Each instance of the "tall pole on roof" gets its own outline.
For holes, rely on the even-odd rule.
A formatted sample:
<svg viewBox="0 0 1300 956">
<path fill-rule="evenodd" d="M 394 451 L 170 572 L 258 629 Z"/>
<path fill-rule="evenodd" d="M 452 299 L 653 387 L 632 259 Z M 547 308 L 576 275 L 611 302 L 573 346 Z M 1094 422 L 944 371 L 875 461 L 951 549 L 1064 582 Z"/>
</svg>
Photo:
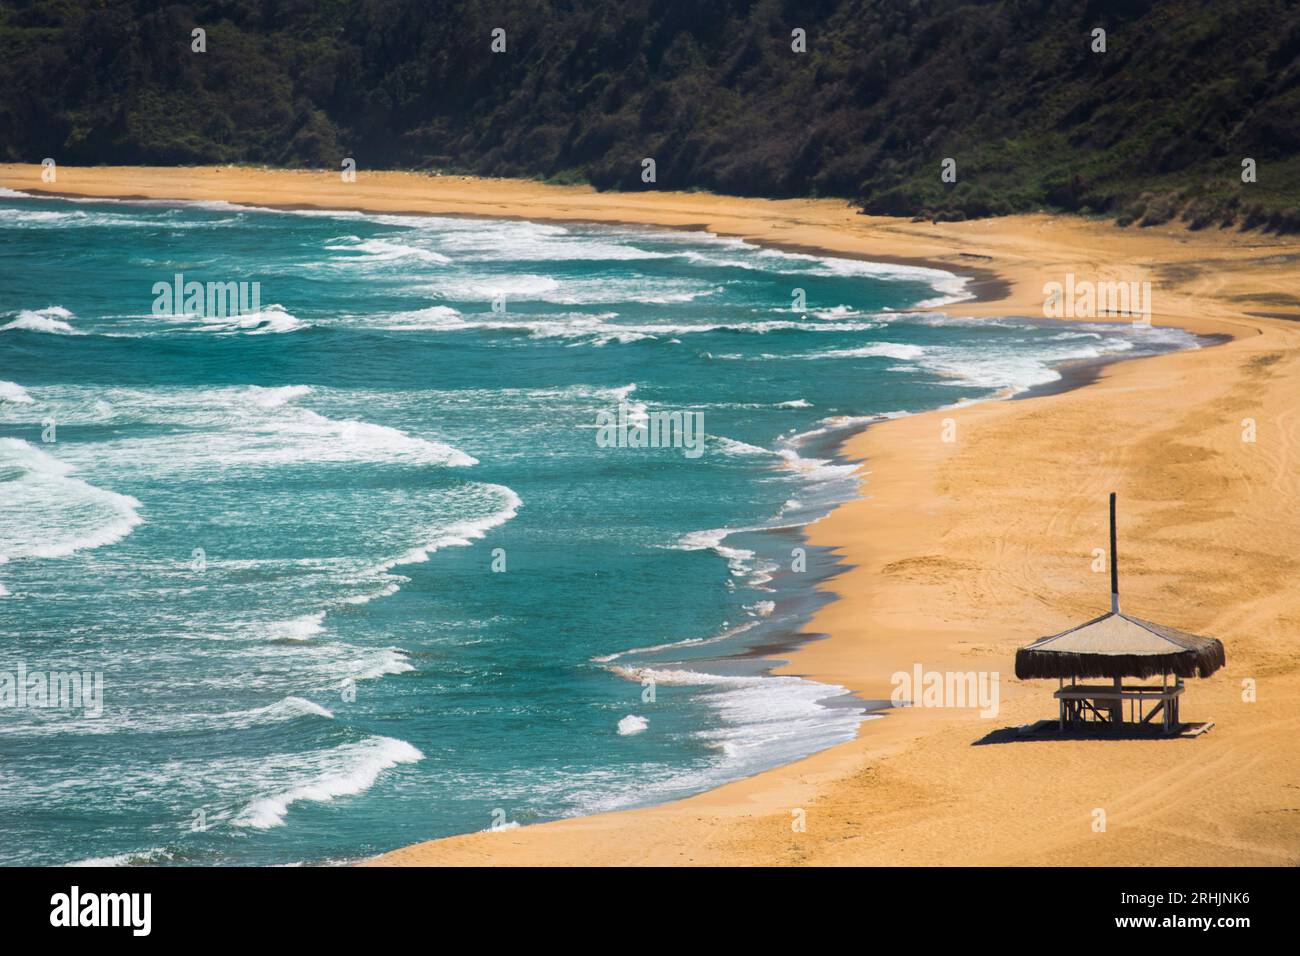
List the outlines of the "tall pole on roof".
<svg viewBox="0 0 1300 956">
<path fill-rule="evenodd" d="M 1112 613 L 1118 614 L 1120 610 L 1118 586 L 1116 514 L 1116 493 L 1110 492 L 1110 498 L 1111 600 Z M 1110 712 L 1111 724 L 1116 730 L 1123 720 L 1122 678 L 1116 675 L 1113 679 L 1113 685 L 1116 696 L 1111 705 Z"/>
<path fill-rule="evenodd" d="M 1118 583 L 1117 550 L 1116 517 L 1116 493 L 1111 492 L 1109 497 L 1110 505 L 1110 560 L 1111 582 L 1111 605 L 1112 613 L 1120 613 Z"/>
</svg>

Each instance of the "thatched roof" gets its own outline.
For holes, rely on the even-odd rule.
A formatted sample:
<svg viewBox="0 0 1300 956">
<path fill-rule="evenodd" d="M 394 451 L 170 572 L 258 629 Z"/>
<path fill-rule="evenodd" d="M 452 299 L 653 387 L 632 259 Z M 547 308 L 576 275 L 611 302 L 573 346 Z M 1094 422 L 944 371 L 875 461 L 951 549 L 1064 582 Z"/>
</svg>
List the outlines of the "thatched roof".
<svg viewBox="0 0 1300 956">
<path fill-rule="evenodd" d="M 1181 677 L 1207 677 L 1225 664 L 1223 644 L 1217 639 L 1201 637 L 1116 612 L 1112 612 L 1058 634 L 1042 638 L 1016 652 L 1015 671 L 1017 678 L 1145 678 L 1166 673 Z"/>
</svg>

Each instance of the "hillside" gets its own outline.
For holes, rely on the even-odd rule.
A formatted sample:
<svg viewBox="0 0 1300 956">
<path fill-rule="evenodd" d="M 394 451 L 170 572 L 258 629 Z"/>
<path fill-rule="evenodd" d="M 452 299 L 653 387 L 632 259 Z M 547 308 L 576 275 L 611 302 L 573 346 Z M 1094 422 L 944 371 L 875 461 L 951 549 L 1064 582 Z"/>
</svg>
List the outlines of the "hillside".
<svg viewBox="0 0 1300 956">
<path fill-rule="evenodd" d="M 368 0 L 237 0 L 170 5 L 114 0 L 0 1 L 0 160 L 111 164 L 255 163 L 336 168 L 349 155 L 362 168 L 395 167 L 590 182 L 602 189 L 642 189 L 642 158 L 655 159 L 658 187 L 705 189 L 743 195 L 849 197 L 873 212 L 951 219 L 1047 207 L 1107 214 L 1124 223 L 1154 224 L 1180 215 L 1198 227 L 1225 223 L 1293 231 L 1300 218 L 1300 7 L 1278 0 L 1117 2 L 909 0 L 715 0 L 709 3 L 627 0 L 616 3 Z M 1241 161 L 1255 159 L 1259 181 L 1242 184 Z M 940 182 L 940 163 L 955 159 L 957 182 Z M 206 29 L 206 53 L 191 51 L 193 28 Z M 794 28 L 806 30 L 807 53 L 791 51 Z M 492 30 L 506 30 L 506 52 L 492 53 Z M 1106 53 L 1092 51 L 1094 27 L 1106 29 Z"/>
</svg>

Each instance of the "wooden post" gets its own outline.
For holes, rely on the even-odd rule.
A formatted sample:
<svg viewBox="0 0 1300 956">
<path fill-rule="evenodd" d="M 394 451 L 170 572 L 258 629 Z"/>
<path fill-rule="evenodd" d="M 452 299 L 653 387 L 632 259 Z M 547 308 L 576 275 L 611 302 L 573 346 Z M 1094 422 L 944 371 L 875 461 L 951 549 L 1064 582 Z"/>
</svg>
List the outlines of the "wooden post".
<svg viewBox="0 0 1300 956">
<path fill-rule="evenodd" d="M 1111 492 L 1109 496 L 1110 516 L 1110 559 L 1111 581 L 1111 608 L 1113 614 L 1118 614 L 1120 610 L 1118 586 L 1116 512 L 1116 492 Z M 1112 724 L 1117 726 L 1123 722 L 1123 700 L 1118 698 L 1112 701 L 1110 709 Z M 1112 679 L 1114 688 L 1117 693 L 1122 690 L 1122 680 L 1119 676 Z"/>
<path fill-rule="evenodd" d="M 1165 733 L 1168 733 L 1170 729 L 1170 710 L 1171 712 L 1170 702 L 1167 697 L 1164 697 L 1164 711 L 1162 715 L 1162 719 Z M 1162 693 L 1167 693 L 1167 672 L 1162 671 Z"/>
<path fill-rule="evenodd" d="M 1118 585 L 1117 550 L 1116 515 L 1116 493 L 1112 492 L 1109 497 L 1110 511 L 1110 559 L 1111 581 L 1111 603 L 1112 613 L 1120 613 Z"/>
</svg>

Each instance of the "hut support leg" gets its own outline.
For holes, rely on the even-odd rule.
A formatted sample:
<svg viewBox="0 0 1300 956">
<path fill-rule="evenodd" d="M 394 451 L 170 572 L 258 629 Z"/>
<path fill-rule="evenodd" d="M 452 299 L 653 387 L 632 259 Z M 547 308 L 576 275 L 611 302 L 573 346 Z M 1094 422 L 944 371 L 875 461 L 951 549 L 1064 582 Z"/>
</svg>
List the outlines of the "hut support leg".
<svg viewBox="0 0 1300 956">
<path fill-rule="evenodd" d="M 1164 701 L 1165 707 L 1165 715 L 1161 718 L 1165 723 L 1165 731 L 1167 735 L 1173 727 L 1174 715 L 1174 705 L 1178 703 L 1177 698 L 1173 701 L 1167 700 Z M 1161 691 L 1167 691 L 1169 688 L 1169 672 L 1165 671 L 1160 671 L 1160 687 Z"/>
<path fill-rule="evenodd" d="M 1111 714 L 1111 723 L 1117 725 L 1123 722 L 1123 703 L 1122 699 L 1117 699 L 1111 702 L 1110 710 Z M 1113 687 L 1118 694 L 1122 689 L 1122 679 L 1117 677 L 1113 679 Z"/>
</svg>

